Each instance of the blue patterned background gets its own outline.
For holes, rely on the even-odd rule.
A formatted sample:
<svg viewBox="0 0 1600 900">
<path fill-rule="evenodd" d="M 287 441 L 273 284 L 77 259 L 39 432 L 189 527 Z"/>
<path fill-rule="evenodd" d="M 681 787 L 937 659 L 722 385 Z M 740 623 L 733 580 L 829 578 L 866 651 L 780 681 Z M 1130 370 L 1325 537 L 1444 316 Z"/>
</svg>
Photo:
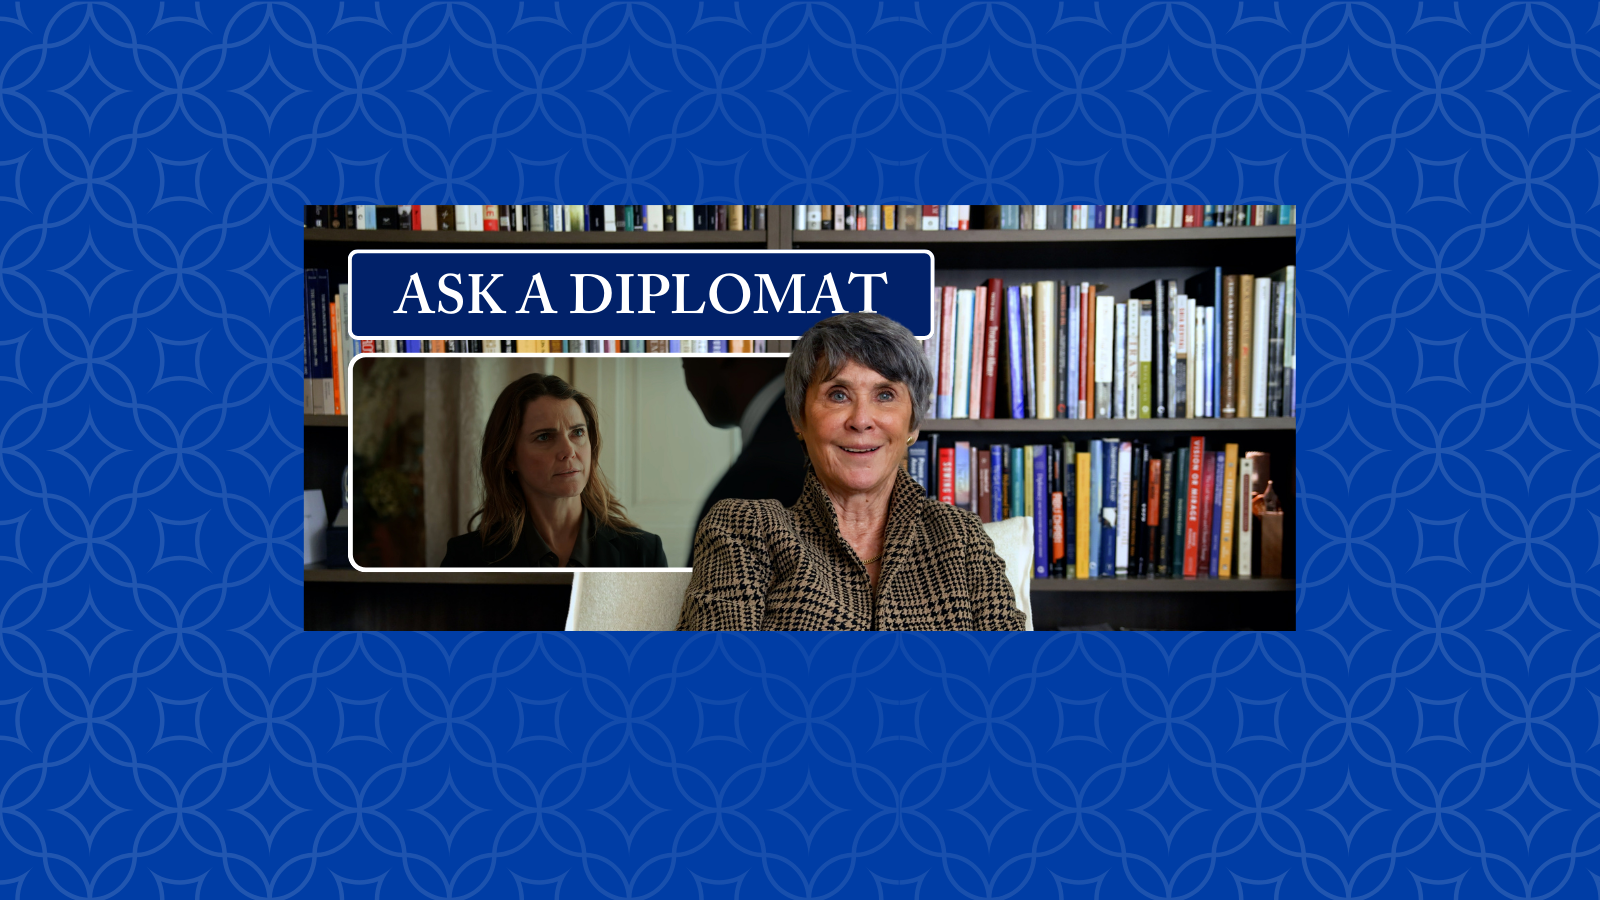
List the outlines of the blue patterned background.
<svg viewBox="0 0 1600 900">
<path fill-rule="evenodd" d="M 1412 898 L 1596 896 L 1600 711 L 1594 569 L 1600 562 L 1596 414 L 1600 81 L 1596 5 L 1401 3 L 1309 6 L 1250 1 L 1193 5 L 1049 4 L 514 4 L 19 4 L 1 13 L 0 303 L 0 897 L 684 898 Z M 890 637 L 304 633 L 300 631 L 301 204 L 393 202 L 1279 202 L 1300 204 L 1298 633 Z"/>
</svg>

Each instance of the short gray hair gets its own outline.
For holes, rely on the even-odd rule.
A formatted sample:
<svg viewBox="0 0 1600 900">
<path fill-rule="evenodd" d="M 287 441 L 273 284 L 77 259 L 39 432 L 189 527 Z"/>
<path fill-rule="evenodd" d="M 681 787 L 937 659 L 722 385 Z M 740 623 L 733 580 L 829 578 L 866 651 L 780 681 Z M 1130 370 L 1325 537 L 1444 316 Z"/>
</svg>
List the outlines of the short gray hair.
<svg viewBox="0 0 1600 900">
<path fill-rule="evenodd" d="M 786 407 L 792 421 L 803 422 L 806 396 L 809 387 L 817 378 L 830 379 L 850 361 L 875 371 L 890 381 L 902 383 L 908 387 L 912 402 L 911 429 L 919 429 L 933 391 L 933 378 L 923 347 L 906 327 L 883 315 L 863 312 L 838 315 L 824 319 L 809 329 L 793 346 L 785 371 Z"/>
</svg>

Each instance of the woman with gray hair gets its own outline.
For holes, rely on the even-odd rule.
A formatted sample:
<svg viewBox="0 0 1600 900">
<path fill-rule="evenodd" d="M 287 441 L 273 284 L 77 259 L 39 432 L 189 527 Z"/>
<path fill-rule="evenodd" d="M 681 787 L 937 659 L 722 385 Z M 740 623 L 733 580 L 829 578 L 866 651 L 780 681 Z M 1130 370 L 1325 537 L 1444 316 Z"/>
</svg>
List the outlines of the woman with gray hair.
<svg viewBox="0 0 1600 900">
<path fill-rule="evenodd" d="M 800 499 L 787 510 L 776 500 L 722 500 L 712 507 L 696 532 L 693 570 L 678 628 L 686 630 L 1021 630 L 1025 622 L 1006 577 L 1005 565 L 975 514 L 928 498 L 903 467 L 934 386 L 922 348 L 906 327 L 878 314 L 853 313 L 827 318 L 810 329 L 795 345 L 785 371 L 786 405 L 797 439 L 804 442 L 810 468 Z"/>
</svg>

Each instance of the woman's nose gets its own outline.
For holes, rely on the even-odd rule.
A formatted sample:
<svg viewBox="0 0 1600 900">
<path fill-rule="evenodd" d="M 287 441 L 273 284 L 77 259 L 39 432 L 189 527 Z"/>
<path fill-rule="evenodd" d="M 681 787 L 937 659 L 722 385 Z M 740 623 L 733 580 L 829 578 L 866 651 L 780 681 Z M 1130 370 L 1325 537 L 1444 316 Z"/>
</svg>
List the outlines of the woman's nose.
<svg viewBox="0 0 1600 900">
<path fill-rule="evenodd" d="M 846 422 L 847 427 L 856 431 L 868 431 L 872 429 L 873 423 L 866 404 L 858 401 L 851 406 L 849 415 Z"/>
</svg>

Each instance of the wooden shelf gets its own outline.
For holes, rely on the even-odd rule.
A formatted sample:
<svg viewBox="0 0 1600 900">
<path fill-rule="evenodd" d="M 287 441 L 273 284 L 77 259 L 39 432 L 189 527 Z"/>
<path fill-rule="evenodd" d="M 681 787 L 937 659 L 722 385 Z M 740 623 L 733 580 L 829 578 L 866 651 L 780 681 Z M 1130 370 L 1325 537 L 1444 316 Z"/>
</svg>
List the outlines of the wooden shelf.
<svg viewBox="0 0 1600 900">
<path fill-rule="evenodd" d="M 767 231 L 619 232 L 489 232 L 317 229 L 304 230 L 305 243 L 380 245 L 384 244 L 481 245 L 526 245 L 530 247 L 617 247 L 621 249 L 644 249 L 649 246 L 766 245 Z"/>
<path fill-rule="evenodd" d="M 344 415 L 310 414 L 304 414 L 304 427 L 333 427 L 344 428 L 348 426 L 348 417 Z"/>
<path fill-rule="evenodd" d="M 1122 577 L 1121 578 L 1089 579 L 1036 578 L 1032 580 L 1032 592 L 1196 593 L 1265 592 L 1285 592 L 1294 590 L 1293 579 L 1178 578 Z"/>
<path fill-rule="evenodd" d="M 348 568 L 307 567 L 304 571 L 304 582 L 309 583 L 418 583 L 441 584 L 529 584 L 542 585 L 571 583 L 573 573 L 562 571 L 541 572 L 517 571 L 495 572 L 466 572 L 447 569 L 420 569 L 401 572 L 365 572 Z"/>
<path fill-rule="evenodd" d="M 1054 244 L 1143 242 L 1158 241 L 1200 241 L 1238 239 L 1294 239 L 1296 225 L 1273 226 L 1190 228 L 1070 229 L 1042 230 L 979 229 L 975 230 L 910 231 L 795 231 L 793 237 L 794 245 L 817 244 L 854 245 L 858 244 L 907 245 L 935 247 L 946 244 Z"/>
<path fill-rule="evenodd" d="M 1013 433 L 1017 432 L 1074 433 L 1174 433 L 1197 434 L 1226 432 L 1295 431 L 1294 417 L 1269 417 L 1271 418 L 1123 419 L 943 419 L 924 418 L 920 431 L 942 434 L 949 433 Z"/>
</svg>

